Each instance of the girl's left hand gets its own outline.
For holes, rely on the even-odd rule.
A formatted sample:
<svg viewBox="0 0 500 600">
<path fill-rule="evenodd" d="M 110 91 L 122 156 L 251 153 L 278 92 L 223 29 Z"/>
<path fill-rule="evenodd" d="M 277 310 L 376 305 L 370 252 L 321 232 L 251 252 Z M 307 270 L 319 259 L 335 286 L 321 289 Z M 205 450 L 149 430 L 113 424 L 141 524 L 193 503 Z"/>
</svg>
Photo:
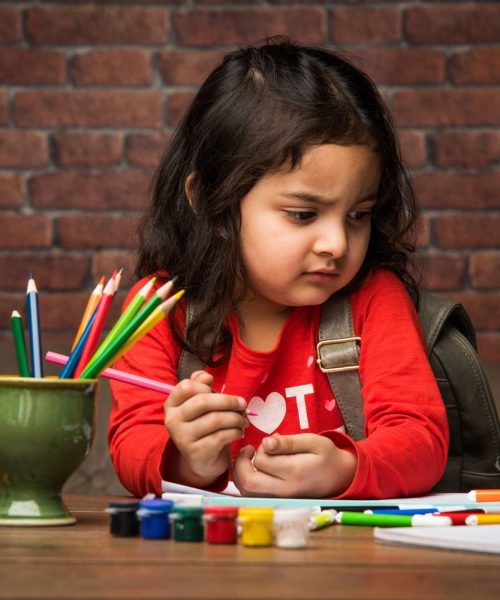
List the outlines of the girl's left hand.
<svg viewBox="0 0 500 600">
<path fill-rule="evenodd" d="M 233 463 L 233 480 L 243 496 L 264 496 L 318 498 L 338 495 L 348 488 L 354 477 L 357 465 L 357 457 L 349 451 L 340 449 L 328 438 L 317 434 L 280 435 L 276 434 L 263 440 L 261 445 L 256 452 L 252 446 L 245 446 Z"/>
</svg>

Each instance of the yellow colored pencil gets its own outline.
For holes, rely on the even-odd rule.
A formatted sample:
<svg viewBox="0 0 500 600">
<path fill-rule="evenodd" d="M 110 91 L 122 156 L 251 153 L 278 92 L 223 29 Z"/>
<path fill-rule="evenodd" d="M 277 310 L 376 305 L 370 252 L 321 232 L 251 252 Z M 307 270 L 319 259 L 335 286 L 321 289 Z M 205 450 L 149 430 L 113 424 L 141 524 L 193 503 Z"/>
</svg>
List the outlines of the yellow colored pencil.
<svg viewBox="0 0 500 600">
<path fill-rule="evenodd" d="M 495 514 L 476 514 L 468 516 L 465 520 L 466 525 L 477 525 L 496 524 L 500 524 L 500 514 Z"/>
<path fill-rule="evenodd" d="M 90 295 L 85 308 L 83 316 L 81 321 L 76 335 L 72 345 L 71 350 L 75 350 L 74 349 L 77 343 L 90 318 L 101 299 L 103 292 L 105 278 L 103 275 L 94 289 Z"/>
</svg>

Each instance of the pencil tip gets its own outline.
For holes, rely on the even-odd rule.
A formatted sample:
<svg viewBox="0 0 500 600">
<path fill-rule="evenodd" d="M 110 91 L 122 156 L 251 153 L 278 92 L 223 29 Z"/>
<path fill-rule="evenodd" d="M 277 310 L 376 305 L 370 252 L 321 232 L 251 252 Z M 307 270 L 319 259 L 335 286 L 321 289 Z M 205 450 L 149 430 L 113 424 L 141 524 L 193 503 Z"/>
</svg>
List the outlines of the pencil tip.
<svg viewBox="0 0 500 600">
<path fill-rule="evenodd" d="M 174 283 L 178 280 L 178 276 L 177 275 L 171 278 L 171 282 Z"/>
</svg>

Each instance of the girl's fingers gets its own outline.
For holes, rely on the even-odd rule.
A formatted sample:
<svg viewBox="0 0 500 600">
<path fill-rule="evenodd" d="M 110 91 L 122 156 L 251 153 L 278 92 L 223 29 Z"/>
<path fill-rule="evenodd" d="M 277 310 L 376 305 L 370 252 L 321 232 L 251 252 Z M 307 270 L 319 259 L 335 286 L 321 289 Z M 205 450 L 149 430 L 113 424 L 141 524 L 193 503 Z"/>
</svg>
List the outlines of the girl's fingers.
<svg viewBox="0 0 500 600">
<path fill-rule="evenodd" d="M 248 420 L 241 413 L 233 411 L 218 411 L 205 414 L 189 423 L 190 437 L 194 440 L 198 440 L 210 436 L 215 435 L 220 431 L 231 429 L 238 430 L 238 435 L 233 439 L 239 439 L 243 436 L 243 431 L 248 424 Z"/>
<path fill-rule="evenodd" d="M 237 457 L 234 462 L 232 471 L 234 483 L 243 495 L 252 496 L 284 496 L 284 483 L 281 479 L 255 469 L 252 463 L 253 452 L 247 451 L 246 447 Z"/>
<path fill-rule="evenodd" d="M 189 399 L 198 394 L 208 394 L 212 391 L 210 386 L 205 383 L 188 379 L 184 379 L 177 384 L 167 399 L 165 405 L 168 407 L 177 407 L 182 405 Z"/>
<path fill-rule="evenodd" d="M 186 401 L 182 406 L 182 416 L 184 421 L 193 421 L 209 413 L 217 413 L 227 411 L 233 411 L 243 415 L 246 408 L 246 401 L 242 398 L 225 394 L 209 393 L 200 393 Z"/>
</svg>

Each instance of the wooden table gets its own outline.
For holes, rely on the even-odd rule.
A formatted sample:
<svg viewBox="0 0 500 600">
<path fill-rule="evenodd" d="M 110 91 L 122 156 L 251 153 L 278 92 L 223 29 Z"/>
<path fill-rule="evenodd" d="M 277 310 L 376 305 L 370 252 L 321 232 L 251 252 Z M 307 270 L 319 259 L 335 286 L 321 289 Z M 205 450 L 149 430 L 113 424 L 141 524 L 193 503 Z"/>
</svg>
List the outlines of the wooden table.
<svg viewBox="0 0 500 600">
<path fill-rule="evenodd" d="M 303 550 L 210 545 L 206 543 L 184 543 L 163 540 L 153 541 L 140 538 L 116 538 L 109 534 L 109 517 L 104 511 L 111 497 L 69 496 L 64 499 L 78 521 L 76 525 L 64 527 L 30 528 L 0 527 L 0 598 L 37 599 L 115 598 L 210 599 L 298 599 L 302 600 L 329 599 L 433 600 L 437 599 L 498 600 L 500 596 L 500 556 L 380 544 L 372 539 L 372 528 L 334 526 L 313 533 L 310 546 Z"/>
</svg>

